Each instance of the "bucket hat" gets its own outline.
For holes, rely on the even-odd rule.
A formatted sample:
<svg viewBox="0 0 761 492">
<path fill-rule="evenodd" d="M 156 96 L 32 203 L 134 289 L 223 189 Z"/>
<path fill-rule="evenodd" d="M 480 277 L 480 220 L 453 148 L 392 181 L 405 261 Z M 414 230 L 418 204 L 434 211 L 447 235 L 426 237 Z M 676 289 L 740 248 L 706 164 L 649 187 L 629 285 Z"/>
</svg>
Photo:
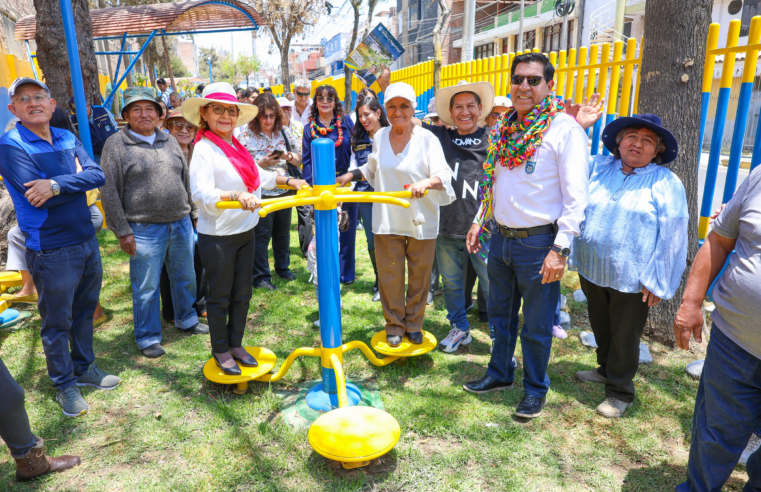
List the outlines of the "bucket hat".
<svg viewBox="0 0 761 492">
<path fill-rule="evenodd" d="M 126 112 L 129 106 L 133 103 L 141 101 L 151 101 L 156 107 L 160 118 L 163 114 L 163 110 L 161 106 L 157 101 L 155 96 L 148 88 L 142 87 L 129 87 L 123 91 L 124 106 L 122 109 L 122 115 Z"/>
<path fill-rule="evenodd" d="M 622 117 L 617 119 L 605 126 L 602 137 L 603 144 L 610 152 L 614 152 L 617 147 L 615 140 L 619 132 L 627 127 L 636 126 L 641 126 L 649 129 L 661 137 L 666 147 L 664 151 L 659 154 L 662 165 L 674 161 L 678 154 L 678 144 L 676 139 L 671 132 L 662 126 L 661 120 L 657 115 L 651 114 L 641 114 L 633 117 Z"/>
<path fill-rule="evenodd" d="M 220 82 L 211 84 L 205 87 L 202 93 L 201 97 L 192 98 L 187 100 L 183 103 L 181 108 L 182 114 L 187 121 L 197 126 L 201 126 L 201 121 L 200 108 L 214 102 L 228 105 L 233 104 L 237 106 L 239 110 L 238 119 L 236 125 L 239 127 L 247 124 L 257 116 L 258 110 L 257 106 L 245 103 L 238 102 L 235 91 L 229 83 L 225 82 Z"/>
</svg>

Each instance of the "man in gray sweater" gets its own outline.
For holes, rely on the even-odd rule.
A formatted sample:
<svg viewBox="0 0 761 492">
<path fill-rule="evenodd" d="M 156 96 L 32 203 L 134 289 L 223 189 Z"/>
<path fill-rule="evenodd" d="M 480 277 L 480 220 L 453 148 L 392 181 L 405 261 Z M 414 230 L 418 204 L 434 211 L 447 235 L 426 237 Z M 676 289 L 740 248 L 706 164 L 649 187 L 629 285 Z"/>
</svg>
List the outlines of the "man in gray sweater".
<svg viewBox="0 0 761 492">
<path fill-rule="evenodd" d="M 124 91 L 125 104 L 121 115 L 129 124 L 122 130 L 108 139 L 103 150 L 101 165 L 106 175 L 106 185 L 101 190 L 103 204 L 109 227 L 119 239 L 120 248 L 130 256 L 130 275 L 133 297 L 133 319 L 136 343 L 146 357 L 155 358 L 165 354 L 161 344 L 160 300 L 159 287 L 162 266 L 165 262 L 170 277 L 176 327 L 190 334 L 208 334 L 208 326 L 200 324 L 193 304 L 196 297 L 196 284 L 193 266 L 194 239 L 193 224 L 199 214 L 190 194 L 188 168 L 178 142 L 170 135 L 155 128 L 163 110 L 146 88 L 134 87 Z"/>
</svg>

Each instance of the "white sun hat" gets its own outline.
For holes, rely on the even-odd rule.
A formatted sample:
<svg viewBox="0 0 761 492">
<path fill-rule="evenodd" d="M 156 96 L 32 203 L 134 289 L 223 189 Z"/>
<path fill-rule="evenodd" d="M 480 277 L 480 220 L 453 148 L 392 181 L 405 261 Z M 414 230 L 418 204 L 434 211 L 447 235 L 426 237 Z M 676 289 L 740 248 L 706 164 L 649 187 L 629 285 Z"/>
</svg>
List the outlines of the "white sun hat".
<svg viewBox="0 0 761 492">
<path fill-rule="evenodd" d="M 400 97 L 409 101 L 412 105 L 413 109 L 416 107 L 417 99 L 415 92 L 412 86 L 403 82 L 397 82 L 388 86 L 384 94 L 384 104 L 389 102 L 392 98 Z"/>
<path fill-rule="evenodd" d="M 238 127 L 246 125 L 258 115 L 258 108 L 254 105 L 239 102 L 234 89 L 228 82 L 218 82 L 205 87 L 201 97 L 191 98 L 183 102 L 181 108 L 184 119 L 197 126 L 201 126 L 201 121 L 200 108 L 214 102 L 225 104 L 233 104 L 237 106 L 239 110 L 238 119 L 236 125 Z"/>
<path fill-rule="evenodd" d="M 492 109 L 492 111 L 494 107 L 502 107 L 509 108 L 513 106 L 511 99 L 505 96 L 498 96 L 494 98 L 494 101 Z"/>
<path fill-rule="evenodd" d="M 293 107 L 294 103 L 285 97 L 278 97 L 276 99 L 279 104 L 281 108 L 284 107 Z"/>
<path fill-rule="evenodd" d="M 436 94 L 435 98 L 436 102 L 436 108 L 439 118 L 448 125 L 457 126 L 450 116 L 450 102 L 455 95 L 464 92 L 472 92 L 478 95 L 480 99 L 482 107 L 482 118 L 478 125 L 482 125 L 485 118 L 493 106 L 494 102 L 494 88 L 489 82 L 478 82 L 470 83 L 464 80 L 460 80 L 456 85 L 440 89 Z"/>
</svg>

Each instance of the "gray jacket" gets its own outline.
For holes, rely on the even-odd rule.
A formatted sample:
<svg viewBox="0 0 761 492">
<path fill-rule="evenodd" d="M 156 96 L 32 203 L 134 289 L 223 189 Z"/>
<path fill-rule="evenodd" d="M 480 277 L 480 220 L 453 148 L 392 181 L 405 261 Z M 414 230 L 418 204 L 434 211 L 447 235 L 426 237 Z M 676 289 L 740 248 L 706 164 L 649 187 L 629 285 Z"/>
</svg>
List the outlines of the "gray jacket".
<svg viewBox="0 0 761 492">
<path fill-rule="evenodd" d="M 156 138 L 153 145 L 134 137 L 128 130 L 128 125 L 106 141 L 101 158 L 101 166 L 106 175 L 106 184 L 101 189 L 101 197 L 108 226 L 118 238 L 134 234 L 128 222 L 167 223 L 177 221 L 189 214 L 193 220 L 198 217 L 198 210 L 191 198 L 188 167 L 178 142 L 171 135 L 156 129 Z"/>
</svg>

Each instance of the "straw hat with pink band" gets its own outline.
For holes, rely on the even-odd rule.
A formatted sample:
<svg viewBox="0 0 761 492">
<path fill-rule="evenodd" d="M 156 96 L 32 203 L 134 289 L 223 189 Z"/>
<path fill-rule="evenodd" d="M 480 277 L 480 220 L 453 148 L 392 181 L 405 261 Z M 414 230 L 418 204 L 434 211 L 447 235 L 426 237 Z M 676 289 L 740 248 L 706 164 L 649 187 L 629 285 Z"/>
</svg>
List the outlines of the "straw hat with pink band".
<svg viewBox="0 0 761 492">
<path fill-rule="evenodd" d="M 239 111 L 237 126 L 242 126 L 247 124 L 256 117 L 259 109 L 255 106 L 238 102 L 235 92 L 230 84 L 225 82 L 211 84 L 205 88 L 200 98 L 192 98 L 185 101 L 181 107 L 183 116 L 188 122 L 200 127 L 202 120 L 200 113 L 200 108 L 212 103 L 218 103 L 228 105 L 233 104 L 238 107 Z M 197 134 L 193 143 L 197 144 L 201 139 L 207 139 L 219 148 L 225 155 L 241 177 L 248 191 L 252 192 L 258 188 L 260 184 L 258 169 L 252 156 L 242 144 L 231 134 L 232 146 L 212 131 L 202 128 Z"/>
<path fill-rule="evenodd" d="M 200 108 L 212 103 L 228 104 L 233 104 L 237 106 L 239 110 L 238 119 L 236 125 L 238 127 L 246 125 L 255 118 L 258 112 L 257 106 L 238 102 L 234 89 L 228 82 L 218 82 L 205 87 L 201 97 L 191 98 L 183 102 L 181 107 L 182 113 L 186 120 L 197 126 L 201 126 Z"/>
</svg>

